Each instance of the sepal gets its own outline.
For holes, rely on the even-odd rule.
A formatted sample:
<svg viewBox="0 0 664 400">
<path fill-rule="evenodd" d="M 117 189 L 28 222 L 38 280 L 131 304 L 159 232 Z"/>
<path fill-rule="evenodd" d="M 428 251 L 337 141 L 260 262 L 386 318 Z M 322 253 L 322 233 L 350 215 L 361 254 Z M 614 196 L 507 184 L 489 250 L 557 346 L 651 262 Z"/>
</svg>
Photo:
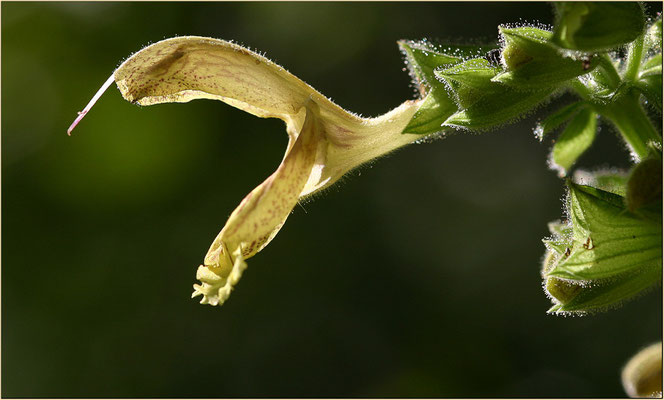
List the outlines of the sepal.
<svg viewBox="0 0 664 400">
<path fill-rule="evenodd" d="M 440 81 L 445 83 L 446 87 L 460 109 L 467 108 L 483 97 L 499 93 L 505 89 L 490 80 L 498 73 L 499 69 L 491 65 L 488 60 L 480 58 L 475 58 L 460 63 L 449 68 L 441 69 L 434 71 L 435 75 Z"/>
<path fill-rule="evenodd" d="M 492 80 L 524 90 L 559 87 L 572 79 L 590 72 L 599 65 L 599 59 L 589 54 L 564 54 L 555 46 L 550 43 L 551 32 L 533 27 L 527 27 L 511 28 L 499 27 L 504 42 L 503 57 L 506 67 L 506 71 L 498 75 Z"/>
<path fill-rule="evenodd" d="M 554 304 L 549 313 L 571 313 L 582 314 L 614 307 L 640 294 L 657 283 L 662 283 L 662 234 L 661 213 L 659 219 L 649 219 L 632 213 L 625 208 L 623 196 L 595 188 L 568 182 L 567 224 L 555 223 L 549 226 L 552 236 L 544 241 L 547 249 L 542 268 L 545 291 Z"/>
<path fill-rule="evenodd" d="M 439 87 L 431 89 L 418 109 L 402 133 L 425 135 L 443 131 L 442 125 L 448 117 L 454 113 L 457 109 L 457 105 L 450 99 L 446 89 Z"/>
<path fill-rule="evenodd" d="M 517 119 L 521 117 L 535 108 L 547 99 L 551 94 L 552 90 L 541 90 L 530 92 L 520 92 L 504 86 L 489 95 L 484 96 L 465 109 L 458 111 L 445 121 L 444 125 L 469 129 L 474 130 L 486 130 Z"/>
<path fill-rule="evenodd" d="M 448 65 L 453 65 L 462 61 L 462 57 L 442 53 L 434 50 L 430 46 L 420 42 L 406 40 L 402 40 L 397 42 L 400 48 L 405 55 L 406 61 L 412 75 L 420 86 L 425 85 L 432 87 L 438 85 L 434 72 L 435 69 Z"/>
</svg>

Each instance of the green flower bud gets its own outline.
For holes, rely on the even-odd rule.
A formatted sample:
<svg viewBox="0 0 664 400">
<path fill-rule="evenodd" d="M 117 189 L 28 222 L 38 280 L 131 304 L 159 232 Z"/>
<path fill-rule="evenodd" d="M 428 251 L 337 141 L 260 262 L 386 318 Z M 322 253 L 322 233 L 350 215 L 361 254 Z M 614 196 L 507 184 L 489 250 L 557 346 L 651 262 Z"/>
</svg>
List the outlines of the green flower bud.
<svg viewBox="0 0 664 400">
<path fill-rule="evenodd" d="M 583 314 L 615 307 L 661 282 L 662 274 L 661 223 L 639 217 L 626 210 L 623 196 L 591 187 L 569 183 L 569 192 L 567 206 L 568 225 L 553 223 L 548 226 L 553 236 L 544 241 L 547 251 L 542 270 L 545 290 L 555 304 L 548 312 L 559 314 Z"/>
<path fill-rule="evenodd" d="M 662 192 L 662 159 L 651 158 L 643 161 L 634 168 L 627 183 L 627 187 L 626 204 L 628 209 L 633 212 L 642 207 L 659 202 L 659 207 L 661 210 Z"/>
<path fill-rule="evenodd" d="M 534 59 L 526 53 L 514 43 L 509 43 L 504 49 L 502 53 L 503 59 L 505 63 L 507 70 L 513 70 L 526 63 Z"/>
<path fill-rule="evenodd" d="M 568 303 L 574 299 L 579 293 L 583 287 L 577 284 L 573 284 L 572 282 L 560 279 L 553 277 L 551 277 L 546 280 L 545 288 L 548 294 L 559 303 L 564 304 Z"/>
<path fill-rule="evenodd" d="M 503 58 L 507 71 L 498 75 L 492 80 L 509 85 L 521 90 L 527 90 L 559 87 L 570 80 L 590 72 L 599 64 L 599 58 L 588 54 L 580 54 L 576 56 L 569 54 L 563 54 L 560 49 L 550 43 L 551 32 L 533 27 L 526 26 L 517 28 L 510 28 L 500 27 L 500 32 L 504 40 Z"/>
</svg>

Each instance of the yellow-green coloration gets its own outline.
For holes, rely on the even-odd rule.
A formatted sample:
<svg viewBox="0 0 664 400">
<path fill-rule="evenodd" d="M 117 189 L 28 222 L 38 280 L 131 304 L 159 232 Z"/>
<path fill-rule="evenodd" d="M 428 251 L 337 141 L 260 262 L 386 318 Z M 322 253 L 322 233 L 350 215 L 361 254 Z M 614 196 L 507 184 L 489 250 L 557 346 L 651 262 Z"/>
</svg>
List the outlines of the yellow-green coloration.
<svg viewBox="0 0 664 400">
<path fill-rule="evenodd" d="M 622 381 L 624 389 L 629 396 L 635 398 L 662 398 L 662 341 L 651 345 L 639 352 L 629 360 L 622 372 Z"/>
<path fill-rule="evenodd" d="M 242 200 L 214 241 L 196 275 L 202 284 L 195 284 L 193 296 L 203 295 L 202 304 L 220 305 L 225 301 L 246 267 L 245 260 L 255 255 L 273 239 L 299 200 L 331 185 L 351 169 L 421 138 L 420 135 L 401 134 L 422 101 L 407 101 L 397 108 L 377 118 L 361 118 L 341 108 L 299 79 L 266 58 L 236 44 L 216 39 L 189 36 L 168 39 L 147 47 L 132 56 L 115 71 L 114 78 L 124 98 L 131 102 L 144 105 L 174 102 L 186 102 L 196 99 L 216 99 L 261 118 L 279 118 L 285 122 L 289 140 L 285 156 L 276 171 Z"/>
<path fill-rule="evenodd" d="M 533 58 L 527 54 L 520 48 L 513 44 L 509 43 L 502 52 L 502 57 L 504 61 L 507 70 L 513 70 L 526 63 L 532 60 Z"/>
<path fill-rule="evenodd" d="M 579 285 L 572 284 L 571 282 L 556 278 L 551 277 L 546 280 L 546 290 L 550 296 L 556 299 L 559 303 L 564 304 L 569 303 L 583 288 Z"/>
<path fill-rule="evenodd" d="M 513 70 L 528 62 L 537 56 L 545 56 L 552 51 L 548 46 L 541 45 L 547 43 L 551 36 L 551 32 L 534 27 L 526 26 L 515 28 L 509 28 L 504 26 L 500 26 L 499 31 L 505 43 L 502 54 L 503 60 L 508 71 Z"/>
<path fill-rule="evenodd" d="M 563 224 L 555 222 L 549 224 L 549 228 L 554 236 L 552 240 L 544 241 L 547 245 L 547 251 L 543 260 L 541 273 L 544 280 L 544 289 L 547 294 L 555 304 L 564 304 L 568 303 L 582 290 L 582 286 L 571 281 L 553 277 L 549 277 L 548 274 L 555 266 L 560 261 L 569 256 L 571 250 L 567 246 L 566 239 L 571 233 L 570 228 Z"/>
</svg>

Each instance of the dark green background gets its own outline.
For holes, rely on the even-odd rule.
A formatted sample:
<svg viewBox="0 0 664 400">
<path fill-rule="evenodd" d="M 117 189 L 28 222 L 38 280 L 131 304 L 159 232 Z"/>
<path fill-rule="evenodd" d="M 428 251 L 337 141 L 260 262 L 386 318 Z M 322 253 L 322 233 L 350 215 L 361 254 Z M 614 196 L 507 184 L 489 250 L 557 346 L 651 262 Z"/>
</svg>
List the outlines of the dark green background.
<svg viewBox="0 0 664 400">
<path fill-rule="evenodd" d="M 282 121 L 258 119 L 219 102 L 205 101 L 140 108 L 124 101 L 113 86 L 70 137 L 64 133 L 72 120 L 121 61 L 147 44 L 177 35 L 200 35 L 232 40 L 260 51 L 350 111 L 373 117 L 415 96 L 395 41 L 401 38 L 496 41 L 498 23 L 553 22 L 549 3 L 5 3 L 2 7 L 2 397 L 94 397 L 622 397 L 619 370 L 634 351 L 662 337 L 661 289 L 614 311 L 580 319 L 545 315 L 550 302 L 542 292 L 539 271 L 547 222 L 562 216 L 563 182 L 545 164 L 551 142 L 539 143 L 532 134 L 533 124 L 546 108 L 517 124 L 482 135 L 461 134 L 431 143 L 411 146 L 355 172 L 314 201 L 296 208 L 276 240 L 249 262 L 249 267 L 227 304 L 220 308 L 203 306 L 189 298 L 198 264 L 235 205 L 278 166 L 287 142 Z M 581 159 L 581 166 L 629 166 L 628 153 L 611 129 L 603 125 L 596 146 Z M 553 106 L 570 101 L 564 96 L 555 100 Z"/>
</svg>

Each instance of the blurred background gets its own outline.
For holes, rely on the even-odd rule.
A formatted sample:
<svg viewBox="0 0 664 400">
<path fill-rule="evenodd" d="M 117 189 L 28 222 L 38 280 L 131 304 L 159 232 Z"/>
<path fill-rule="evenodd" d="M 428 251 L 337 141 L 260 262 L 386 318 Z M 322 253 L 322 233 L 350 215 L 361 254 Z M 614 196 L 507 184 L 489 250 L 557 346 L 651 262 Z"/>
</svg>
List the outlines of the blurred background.
<svg viewBox="0 0 664 400">
<path fill-rule="evenodd" d="M 633 353 L 662 336 L 661 288 L 612 312 L 568 319 L 545 314 L 551 304 L 542 291 L 539 272 L 548 222 L 562 217 L 563 182 L 545 165 L 550 143 L 539 143 L 531 132 L 536 120 L 552 108 L 544 108 L 518 123 L 483 135 L 460 134 L 427 144 L 412 145 L 355 172 L 313 201 L 296 208 L 277 238 L 253 259 L 229 301 L 221 308 L 200 305 L 190 298 L 196 270 L 214 237 L 243 197 L 277 168 L 288 141 L 282 121 L 258 119 L 219 102 L 205 100 L 141 108 L 125 102 L 113 85 L 69 138 L 66 128 L 110 74 L 127 57 L 147 44 L 177 35 L 199 35 L 232 40 L 261 52 L 348 110 L 374 117 L 416 96 L 395 41 L 428 38 L 460 44 L 496 42 L 499 23 L 554 22 L 549 3 L 168 3 L 2 2 L 2 50 L 2 397 L 623 397 L 619 370 Z M 580 167 L 629 166 L 628 153 L 611 129 L 603 126 L 595 146 L 581 159 Z M 571 99 L 563 95 L 549 106 L 560 106 Z"/>
</svg>

